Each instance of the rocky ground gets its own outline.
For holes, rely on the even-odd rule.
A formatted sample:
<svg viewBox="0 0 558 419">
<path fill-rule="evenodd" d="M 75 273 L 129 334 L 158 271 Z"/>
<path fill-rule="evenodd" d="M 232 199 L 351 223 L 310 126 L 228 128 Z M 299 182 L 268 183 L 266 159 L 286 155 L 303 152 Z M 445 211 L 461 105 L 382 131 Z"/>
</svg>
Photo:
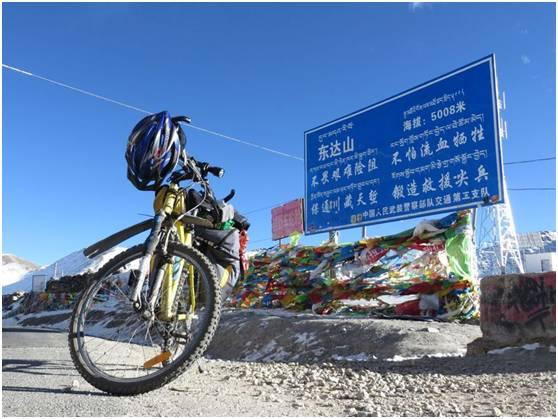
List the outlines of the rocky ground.
<svg viewBox="0 0 558 419">
<path fill-rule="evenodd" d="M 269 310 L 239 310 L 230 309 L 223 312 L 218 330 L 207 353 L 212 357 L 227 360 L 297 362 L 323 362 L 342 359 L 351 360 L 377 360 L 428 355 L 441 355 L 456 356 L 465 354 L 468 344 L 482 335 L 479 325 L 443 322 L 351 317 L 345 316 L 322 316 L 304 312 L 296 312 L 277 309 Z"/>
<path fill-rule="evenodd" d="M 245 361 L 314 362 L 344 359 L 351 360 L 377 360 L 428 355 L 441 355 L 456 356 L 465 354 L 468 344 L 482 335 L 479 325 L 442 322 L 350 317 L 344 316 L 322 316 L 304 312 L 296 312 L 277 309 L 269 310 L 260 309 L 248 310 L 224 309 L 219 326 L 208 352 L 210 358 Z M 16 315 L 3 319 L 3 327 L 39 327 L 62 330 L 67 330 L 71 310 L 59 310 Z"/>
<path fill-rule="evenodd" d="M 546 346 L 533 351 L 517 350 L 507 351 L 502 354 L 443 358 L 426 358 L 396 362 L 383 360 L 360 362 L 343 361 L 302 363 L 288 362 L 254 362 L 205 359 L 200 361 L 201 369 L 196 366 L 162 389 L 136 397 L 115 397 L 102 393 L 85 382 L 76 372 L 69 357 L 65 334 L 57 333 L 13 333 L 4 331 L 3 336 L 3 371 L 2 412 L 4 416 L 296 416 L 556 416 L 555 354 Z"/>
<path fill-rule="evenodd" d="M 317 316 L 309 314 L 278 311 L 233 311 L 224 312 L 220 327 L 201 367 L 192 369 L 167 386 L 151 393 L 133 397 L 112 397 L 97 390 L 84 381 L 74 369 L 68 353 L 66 332 L 52 331 L 39 332 L 3 329 L 3 416 L 426 416 L 556 416 L 556 356 L 554 347 L 531 345 L 530 350 L 522 349 L 500 350 L 495 353 L 465 356 L 467 345 L 481 335 L 479 326 L 451 323 Z M 35 325 L 66 328 L 69 311 L 24 316 L 19 321 Z"/>
<path fill-rule="evenodd" d="M 555 355 L 546 348 L 531 352 L 521 351 L 504 355 L 488 355 L 458 358 L 433 358 L 398 362 L 297 364 L 293 363 L 279 363 L 267 364 L 228 362 L 218 361 L 210 364 L 207 374 L 219 376 L 234 386 L 248 383 L 256 389 L 253 397 L 275 403 L 279 409 L 286 402 L 307 414 L 357 416 L 556 416 Z"/>
</svg>

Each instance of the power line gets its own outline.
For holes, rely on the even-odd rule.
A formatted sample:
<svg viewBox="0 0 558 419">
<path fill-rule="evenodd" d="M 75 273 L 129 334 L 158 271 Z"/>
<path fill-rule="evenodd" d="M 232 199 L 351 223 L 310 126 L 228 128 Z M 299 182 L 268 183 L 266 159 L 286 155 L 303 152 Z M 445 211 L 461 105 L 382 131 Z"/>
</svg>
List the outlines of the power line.
<svg viewBox="0 0 558 419">
<path fill-rule="evenodd" d="M 541 158 L 529 160 L 515 161 L 509 162 L 505 162 L 504 165 L 508 165 L 521 164 L 535 162 L 543 161 L 554 160 L 557 158 L 555 157 L 550 157 L 546 158 Z"/>
<path fill-rule="evenodd" d="M 557 189 L 554 187 L 542 187 L 540 188 L 508 188 L 508 190 L 513 191 L 536 191 L 549 190 L 554 191 Z"/>
<path fill-rule="evenodd" d="M 79 88 L 29 72 L 13 66 L 2 64 L 4 68 L 14 71 L 26 76 L 36 78 L 76 92 L 80 93 L 130 109 L 146 114 L 153 114 L 153 112 L 130 105 L 123 102 L 119 101 Z M 301 161 L 303 161 L 303 158 L 263 146 L 234 137 L 230 136 L 211 130 L 190 124 L 185 126 L 235 142 L 285 157 Z"/>
<path fill-rule="evenodd" d="M 146 114 L 151 114 L 152 112 L 114 100 L 110 98 L 103 96 L 75 87 L 41 76 L 28 72 L 18 68 L 2 64 L 3 67 L 22 74 L 27 76 L 36 78 L 80 93 L 102 100 L 140 112 Z"/>
<path fill-rule="evenodd" d="M 304 161 L 303 158 L 286 153 L 279 151 L 263 146 L 253 143 L 248 142 L 237 138 L 226 135 L 213 131 L 191 124 L 185 126 L 195 129 L 214 135 L 242 144 L 250 146 L 282 156 L 302 161 Z"/>
<path fill-rule="evenodd" d="M 266 241 L 271 241 L 269 240 L 273 241 L 273 239 L 271 238 L 266 238 L 266 239 L 250 240 L 249 239 L 249 243 L 256 243 Z"/>
<path fill-rule="evenodd" d="M 249 211 L 242 213 L 244 214 L 248 214 L 261 211 L 268 209 L 269 209 L 283 205 L 280 203 L 278 204 L 272 205 L 256 209 L 250 210 Z"/>
<path fill-rule="evenodd" d="M 4 64 L 2 64 L 2 67 L 19 73 L 26 76 L 36 78 L 85 95 L 130 109 L 146 114 L 153 114 L 153 112 L 134 106 L 79 88 L 42 76 L 30 72 L 19 68 Z M 283 152 L 264 146 L 247 141 L 198 126 L 191 124 L 185 126 L 232 141 L 285 157 L 294 159 L 300 161 L 304 161 L 303 158 Z M 555 160 L 557 157 L 549 157 L 529 160 L 506 162 L 503 165 L 509 165 L 529 163 L 541 161 Z"/>
<path fill-rule="evenodd" d="M 134 106 L 79 88 L 42 76 L 32 73 L 22 69 L 4 64 L 2 64 L 2 67 L 19 73 L 26 76 L 35 78 L 85 95 L 130 109 L 145 114 L 152 114 L 153 112 Z M 230 136 L 205 128 L 191 124 L 185 126 L 232 141 L 285 157 L 303 161 L 303 158 L 286 153 Z M 543 161 L 555 160 L 557 157 L 543 158 L 519 161 L 505 162 L 504 165 L 522 164 Z M 556 190 L 554 188 L 507 188 L 512 191 Z M 281 204 L 277 204 L 248 211 L 244 214 L 249 214 L 261 211 L 275 207 Z"/>
</svg>

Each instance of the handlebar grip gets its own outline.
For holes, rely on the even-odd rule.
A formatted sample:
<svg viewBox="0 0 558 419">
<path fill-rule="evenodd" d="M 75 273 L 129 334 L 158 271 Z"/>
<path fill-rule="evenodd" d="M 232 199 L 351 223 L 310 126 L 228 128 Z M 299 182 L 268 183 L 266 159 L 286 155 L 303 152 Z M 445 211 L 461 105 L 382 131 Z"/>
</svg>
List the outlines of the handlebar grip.
<svg viewBox="0 0 558 419">
<path fill-rule="evenodd" d="M 223 200 L 225 203 L 231 200 L 234 196 L 236 192 L 235 189 L 231 189 L 230 193 L 226 196 Z"/>
<path fill-rule="evenodd" d="M 225 171 L 223 168 L 212 166 L 208 166 L 207 168 L 207 172 L 210 173 L 215 176 L 220 178 L 224 176 Z"/>
</svg>

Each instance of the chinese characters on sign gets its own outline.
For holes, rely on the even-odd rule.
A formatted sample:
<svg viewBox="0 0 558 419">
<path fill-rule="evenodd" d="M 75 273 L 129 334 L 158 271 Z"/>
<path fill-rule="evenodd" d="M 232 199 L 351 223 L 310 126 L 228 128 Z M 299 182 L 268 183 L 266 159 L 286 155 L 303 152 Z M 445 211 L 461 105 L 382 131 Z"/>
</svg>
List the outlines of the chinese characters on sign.
<svg viewBox="0 0 558 419">
<path fill-rule="evenodd" d="M 288 236 L 294 232 L 302 233 L 303 231 L 302 199 L 296 199 L 278 207 L 272 209 L 272 240 L 278 240 Z"/>
<path fill-rule="evenodd" d="M 309 131 L 305 132 L 305 201 L 306 233 L 312 233 L 384 222 L 502 202 L 503 197 L 501 152 L 499 139 L 494 55 L 481 60 L 387 100 Z"/>
</svg>

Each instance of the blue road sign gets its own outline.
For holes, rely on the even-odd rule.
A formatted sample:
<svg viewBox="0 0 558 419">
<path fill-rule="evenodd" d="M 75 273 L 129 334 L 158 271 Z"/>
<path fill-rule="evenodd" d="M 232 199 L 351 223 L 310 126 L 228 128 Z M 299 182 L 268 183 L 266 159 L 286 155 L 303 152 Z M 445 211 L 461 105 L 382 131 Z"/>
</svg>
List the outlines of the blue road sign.
<svg viewBox="0 0 558 419">
<path fill-rule="evenodd" d="M 492 55 L 376 104 L 305 132 L 305 229 L 308 234 L 385 222 L 503 202 L 503 175 L 498 116 L 495 59 Z"/>
</svg>

